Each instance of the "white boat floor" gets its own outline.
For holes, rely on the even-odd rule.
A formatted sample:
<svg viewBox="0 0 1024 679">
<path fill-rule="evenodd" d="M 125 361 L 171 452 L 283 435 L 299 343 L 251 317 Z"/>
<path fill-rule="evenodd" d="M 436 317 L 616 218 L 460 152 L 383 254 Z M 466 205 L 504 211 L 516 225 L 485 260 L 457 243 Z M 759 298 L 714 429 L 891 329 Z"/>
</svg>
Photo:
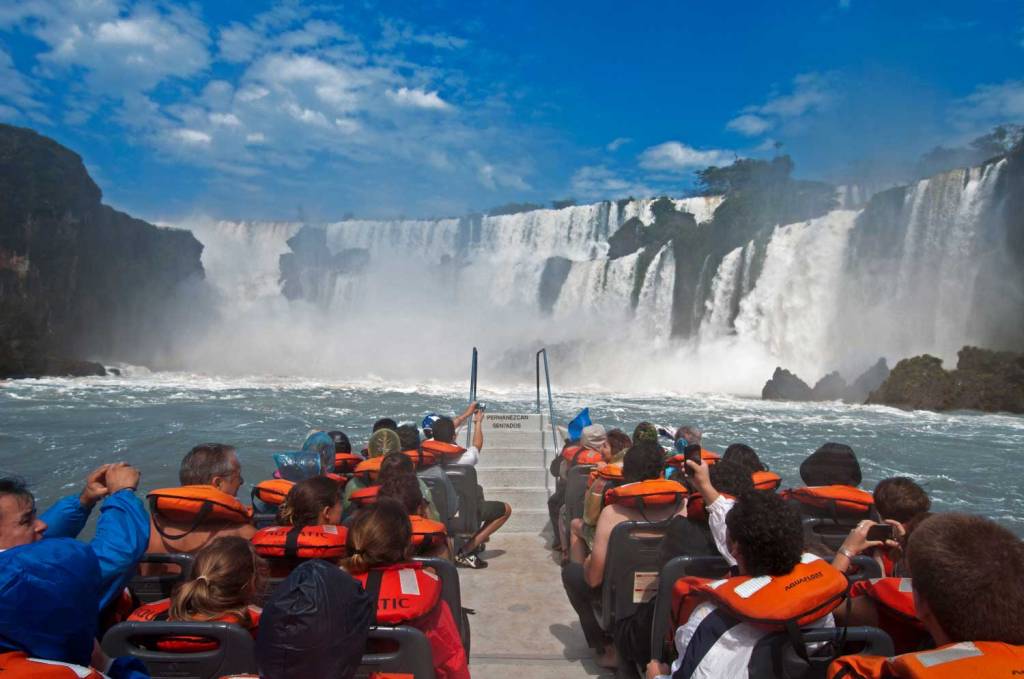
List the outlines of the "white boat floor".
<svg viewBox="0 0 1024 679">
<path fill-rule="evenodd" d="M 614 671 L 597 667 L 585 641 L 576 615 L 565 594 L 558 565 L 543 536 L 529 533 L 502 534 L 499 530 L 491 539 L 483 556 L 490 566 L 481 570 L 459 569 L 463 605 L 476 611 L 470 618 L 472 638 L 471 643 L 470 670 L 474 679 L 506 678 L 514 675 L 523 679 L 536 679 L 586 677 L 614 677 Z"/>
</svg>

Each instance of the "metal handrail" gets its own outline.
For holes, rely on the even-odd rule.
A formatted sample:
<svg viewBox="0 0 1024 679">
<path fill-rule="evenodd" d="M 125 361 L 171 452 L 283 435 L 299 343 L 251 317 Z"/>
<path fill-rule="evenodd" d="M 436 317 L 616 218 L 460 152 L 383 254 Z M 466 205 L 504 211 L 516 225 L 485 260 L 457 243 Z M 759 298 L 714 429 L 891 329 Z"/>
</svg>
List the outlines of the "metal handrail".
<svg viewBox="0 0 1024 679">
<path fill-rule="evenodd" d="M 554 418 L 553 402 L 547 352 L 545 348 L 541 348 L 536 355 L 536 409 L 538 414 L 542 416 L 541 405 L 540 376 L 541 356 L 543 356 L 543 362 L 547 393 L 549 412 L 549 421 L 551 429 L 553 450 L 554 455 L 559 450 L 558 439 Z M 542 427 L 541 440 L 544 469 L 545 488 L 547 495 L 551 496 L 550 481 L 550 476 L 548 472 L 547 449 L 544 443 L 544 433 Z"/>
<path fill-rule="evenodd" d="M 474 346 L 472 352 L 469 402 L 472 403 L 476 401 L 477 387 L 478 350 Z M 466 443 L 467 450 L 471 445 L 473 429 L 473 417 L 470 417 L 467 428 Z"/>
</svg>

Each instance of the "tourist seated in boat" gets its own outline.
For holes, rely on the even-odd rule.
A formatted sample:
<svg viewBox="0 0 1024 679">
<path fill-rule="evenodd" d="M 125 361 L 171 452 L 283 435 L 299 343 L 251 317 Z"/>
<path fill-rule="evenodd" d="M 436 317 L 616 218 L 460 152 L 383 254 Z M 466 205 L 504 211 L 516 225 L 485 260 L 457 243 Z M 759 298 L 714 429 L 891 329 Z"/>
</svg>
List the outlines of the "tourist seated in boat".
<svg viewBox="0 0 1024 679">
<path fill-rule="evenodd" d="M 104 566 L 96 554 L 104 552 L 95 545 L 109 540 L 114 521 L 101 515 L 92 546 L 70 538 L 52 536 L 40 539 L 46 528 L 33 512 L 31 495 L 19 484 L 11 485 L 9 478 L 0 481 L 0 520 L 5 526 L 3 551 L 0 555 L 0 651 L 0 676 L 16 679 L 27 677 L 50 679 L 141 679 L 149 676 L 141 662 L 131 657 L 108 658 L 95 645 L 100 594 L 105 588 Z M 15 524 L 24 525 L 29 541 L 23 535 L 13 544 L 8 524 L 11 510 L 17 510 Z M 118 484 L 117 473 L 107 481 Z M 17 501 L 13 507 L 8 503 L 11 495 Z M 121 510 L 108 510 L 106 515 Z M 57 518 L 53 526 L 61 526 Z"/>
<path fill-rule="evenodd" d="M 829 442 L 823 445 L 802 462 L 799 469 L 800 476 L 805 486 L 783 491 L 784 496 L 795 505 L 803 516 L 847 521 L 870 517 L 873 507 L 873 499 L 870 493 L 858 487 L 863 479 L 859 462 L 852 448 L 844 444 Z"/>
<path fill-rule="evenodd" d="M 309 679 L 313 678 L 350 679 L 355 675 L 367 646 L 368 631 L 374 620 L 374 604 L 357 580 L 336 566 L 323 560 L 313 559 L 298 566 L 271 594 L 264 605 L 256 647 L 256 662 L 261 679 Z"/>
<path fill-rule="evenodd" d="M 453 484 L 445 473 L 441 460 L 431 453 L 425 453 L 421 449 L 421 442 L 418 429 L 413 425 L 400 425 L 397 431 L 403 452 L 411 461 L 426 460 L 415 469 L 415 475 L 421 479 L 430 479 L 433 485 L 428 487 L 438 487 L 444 492 L 444 506 L 448 509 L 445 516 L 432 516 L 428 513 L 426 517 L 441 521 L 447 525 L 458 512 L 459 502 L 458 495 Z M 437 509 L 428 501 L 428 507 L 432 510 Z M 433 491 L 430 491 L 431 503 L 433 500 Z"/>
<path fill-rule="evenodd" d="M 952 513 L 933 515 L 923 521 L 910 536 L 907 548 L 916 613 L 938 648 L 890 657 L 848 656 L 839 659 L 830 666 L 829 676 L 834 679 L 954 677 L 1017 677 L 1024 669 L 1024 628 L 1020 618 L 1024 603 L 1024 542 L 1007 529 L 983 517 Z"/>
<path fill-rule="evenodd" d="M 626 452 L 632 444 L 630 436 L 620 429 L 614 428 L 607 432 L 607 438 L 610 451 L 610 457 L 609 464 L 617 463 L 621 464 Z"/>
<path fill-rule="evenodd" d="M 196 553 L 190 578 L 176 588 L 171 597 L 141 606 L 129 616 L 128 621 L 184 621 L 227 622 L 242 626 L 256 636 L 262 610 L 253 604 L 263 595 L 267 567 L 250 542 L 238 536 L 224 536 L 216 539 Z M 171 636 L 152 640 L 153 648 L 173 652 L 192 652 L 216 649 L 217 641 L 193 636 Z"/>
<path fill-rule="evenodd" d="M 930 512 L 920 512 L 903 525 L 891 519 L 886 522 L 893 527 L 895 537 L 886 549 L 886 541 L 868 540 L 868 532 L 876 523 L 865 519 L 850 532 L 833 561 L 833 565 L 844 573 L 850 572 L 853 558 L 870 550 L 893 555 L 892 569 L 898 576 L 888 572 L 883 578 L 855 581 L 851 587 L 849 604 L 836 611 L 837 624 L 845 626 L 862 626 L 877 627 L 888 633 L 898 654 L 929 648 L 934 645 L 917 613 L 912 590 L 911 573 L 906 555 L 907 541 L 918 526 L 930 516 Z"/>
<path fill-rule="evenodd" d="M 342 515 L 340 490 L 336 482 L 329 477 L 317 476 L 299 482 L 292 486 L 277 512 L 277 525 L 260 529 L 251 539 L 256 553 L 268 560 L 270 576 L 281 579 L 303 561 L 312 558 L 328 559 L 336 563 L 346 554 L 347 529 L 340 525 Z"/>
<path fill-rule="evenodd" d="M 875 510 L 883 521 L 893 523 L 897 530 L 897 539 L 902 547 L 903 542 L 901 534 L 905 534 L 909 523 L 930 511 L 931 501 L 926 491 L 912 479 L 905 477 L 893 477 L 879 481 L 873 492 Z M 897 548 L 894 550 L 878 549 L 873 556 L 881 562 L 885 576 L 899 576 L 898 567 L 901 561 L 901 549 Z"/>
<path fill-rule="evenodd" d="M 257 532 L 251 521 L 251 509 L 241 504 L 235 497 L 243 482 L 241 467 L 235 448 L 222 443 L 206 443 L 193 447 L 182 461 L 179 473 L 180 487 L 155 490 L 149 493 L 151 531 L 147 553 L 194 553 L 218 537 L 233 535 L 248 539 Z M 160 566 L 144 565 L 145 573 L 163 572 Z"/>
<path fill-rule="evenodd" d="M 447 534 L 444 523 L 431 518 L 430 507 L 423 495 L 417 477 L 412 472 L 412 462 L 406 456 L 391 456 L 387 461 L 393 459 L 408 467 L 401 472 L 387 473 L 382 468 L 381 481 L 377 495 L 378 500 L 388 498 L 394 500 L 404 507 L 413 524 L 413 543 L 419 543 L 415 553 L 424 556 L 433 556 L 448 559 L 452 557 L 447 538 Z"/>
<path fill-rule="evenodd" d="M 675 431 L 674 438 L 675 441 L 685 441 L 685 445 L 702 445 L 702 439 L 703 435 L 701 430 L 697 427 L 692 425 L 685 425 L 680 427 Z"/>
<path fill-rule="evenodd" d="M 834 621 L 830 611 L 841 603 L 847 587 L 845 577 L 821 559 L 803 552 L 803 532 L 799 514 L 778 495 L 757 491 L 741 494 L 726 517 L 729 550 L 737 564 L 738 575 L 717 582 L 685 577 L 677 583 L 674 596 L 679 598 L 674 640 L 678 656 L 671 666 L 653 660 L 647 667 L 647 678 L 675 679 L 747 676 L 756 645 L 767 635 L 784 629 L 789 621 L 803 627 L 833 627 Z M 786 604 L 800 611 L 792 619 L 766 624 L 776 616 L 779 597 L 796 597 Z M 759 587 L 751 592 L 748 583 L 756 581 Z M 802 583 L 797 588 L 790 583 Z"/>
<path fill-rule="evenodd" d="M 584 504 L 585 488 L 579 488 L 580 495 L 569 497 L 570 485 L 567 480 L 571 469 L 581 466 L 596 468 L 610 463 L 612 458 L 611 445 L 608 440 L 605 428 L 600 424 L 590 424 L 583 428 L 577 443 L 565 446 L 558 459 L 559 469 L 559 481 L 554 494 L 548 499 L 548 506 L 553 526 L 558 533 L 558 543 L 564 545 L 563 562 L 569 558 L 570 533 L 571 527 L 563 522 L 561 516 L 563 507 Z"/>
<path fill-rule="evenodd" d="M 421 630 L 430 644 L 436 676 L 440 679 L 469 679 L 468 663 L 454 615 L 461 615 L 462 611 L 451 611 L 441 595 L 441 582 L 435 573 L 410 559 L 412 527 L 405 507 L 388 498 L 381 498 L 375 505 L 360 512 L 350 529 L 351 556 L 342 562 L 343 568 L 359 580 L 377 602 L 376 623 L 383 625 L 408 625 Z"/>
<path fill-rule="evenodd" d="M 762 462 L 754 449 L 744 443 L 733 443 L 728 446 L 721 456 L 721 460 L 739 463 L 747 469 L 751 476 L 755 489 L 775 491 L 781 486 L 782 478 L 777 474 L 770 471 L 767 465 Z"/>
<path fill-rule="evenodd" d="M 663 522 L 674 516 L 686 516 L 685 501 L 680 501 L 660 506 L 627 506 L 627 502 L 609 504 L 602 509 L 599 517 L 591 551 L 588 555 L 582 535 L 573 532 L 569 562 L 562 568 L 562 580 L 569 600 L 579 617 L 588 646 L 594 650 L 599 664 L 610 667 L 617 665 L 617 654 L 611 640 L 601 628 L 595 615 L 592 602 L 599 594 L 604 575 L 606 554 L 613 527 L 625 521 Z M 665 464 L 663 450 L 657 443 L 643 442 L 634 444 L 625 455 L 622 472 L 624 484 L 620 488 L 661 479 Z"/>
<path fill-rule="evenodd" d="M 711 466 L 703 459 L 700 465 L 691 460 L 686 462 L 694 492 L 688 499 L 687 514 L 690 519 L 699 520 L 694 516 L 698 512 L 704 516 L 717 549 L 721 556 L 727 561 L 732 569 L 738 566 L 727 538 L 727 517 L 741 495 L 754 490 L 752 478 L 746 467 L 734 462 L 720 460 Z"/>
<path fill-rule="evenodd" d="M 432 493 L 425 481 L 417 475 L 415 465 L 411 457 L 402 454 L 400 440 L 397 433 L 391 430 L 380 430 L 371 435 L 370 450 L 374 454 L 365 464 L 358 465 L 356 473 L 345 486 L 342 499 L 343 505 L 343 523 L 349 524 L 357 509 L 366 501 L 359 496 L 366 496 L 365 490 L 372 486 L 378 486 L 391 475 L 410 475 L 416 479 L 422 495 L 427 502 L 427 517 L 433 520 L 440 520 L 440 516 L 434 503 Z M 373 467 L 373 471 L 365 470 Z"/>
<path fill-rule="evenodd" d="M 23 576 L 15 565 L 5 566 L 4 561 L 17 559 L 17 563 L 30 563 L 36 553 L 40 559 L 56 544 L 54 540 L 76 538 L 85 526 L 94 507 L 102 502 L 94 536 L 85 548 L 97 559 L 100 572 L 100 589 L 96 593 L 101 608 L 105 608 L 119 597 L 145 550 L 149 536 L 149 521 L 143 503 L 134 495 L 141 475 L 137 469 L 125 463 L 105 464 L 89 473 L 81 491 L 58 500 L 42 516 L 37 516 L 35 499 L 22 480 L 15 478 L 0 478 L 0 567 L 11 579 Z M 13 594 L 1 585 L 6 597 Z"/>
<path fill-rule="evenodd" d="M 443 464 L 476 465 L 484 445 L 483 427 L 484 411 L 477 409 L 475 402 L 459 417 L 464 419 L 473 416 L 473 438 L 472 445 L 463 451 L 455 442 L 457 421 L 450 418 L 440 417 L 433 425 L 432 438 L 423 442 L 422 447 L 443 456 Z M 461 548 L 454 560 L 458 566 L 468 568 L 484 568 L 488 565 L 478 554 L 490 536 L 500 528 L 510 517 L 512 510 L 510 505 L 501 501 L 489 500 L 484 497 L 482 488 L 478 484 L 477 491 L 480 500 L 480 527 L 476 532 Z"/>
</svg>

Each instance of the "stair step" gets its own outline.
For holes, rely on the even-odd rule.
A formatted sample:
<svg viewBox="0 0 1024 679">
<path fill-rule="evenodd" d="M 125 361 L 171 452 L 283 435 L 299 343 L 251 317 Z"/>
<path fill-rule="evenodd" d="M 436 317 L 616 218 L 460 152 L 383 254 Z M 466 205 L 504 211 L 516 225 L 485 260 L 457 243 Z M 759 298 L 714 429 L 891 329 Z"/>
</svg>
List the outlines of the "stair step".
<svg viewBox="0 0 1024 679">
<path fill-rule="evenodd" d="M 526 467 L 545 468 L 545 457 L 542 451 L 536 448 L 513 449 L 509 448 L 492 449 L 485 446 L 481 453 L 478 467 Z M 551 459 L 550 453 L 547 460 Z"/>
<path fill-rule="evenodd" d="M 495 487 L 545 487 L 545 478 L 548 474 L 547 470 L 538 467 L 490 467 L 478 466 L 476 471 L 479 484 L 485 489 Z"/>
<path fill-rule="evenodd" d="M 533 487 L 529 486 L 493 486 L 485 488 L 485 495 L 488 499 L 501 500 L 510 504 L 513 508 L 534 509 L 546 507 L 548 495 L 546 489 L 542 486 Z"/>
<path fill-rule="evenodd" d="M 544 531 L 549 522 L 549 515 L 546 508 L 540 509 L 531 509 L 513 508 L 512 514 L 509 519 L 500 529 L 500 533 L 504 534 L 511 533 L 528 533 L 539 534 Z"/>
</svg>

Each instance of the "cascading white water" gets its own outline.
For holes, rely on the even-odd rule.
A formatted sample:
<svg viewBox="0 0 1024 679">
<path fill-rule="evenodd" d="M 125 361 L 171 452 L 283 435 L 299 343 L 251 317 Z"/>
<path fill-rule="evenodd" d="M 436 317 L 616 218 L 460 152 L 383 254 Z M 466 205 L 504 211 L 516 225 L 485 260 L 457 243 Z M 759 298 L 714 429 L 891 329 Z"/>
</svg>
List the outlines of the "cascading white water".
<svg viewBox="0 0 1024 679">
<path fill-rule="evenodd" d="M 629 380 L 643 380 L 652 387 L 680 378 L 692 388 L 756 392 L 775 365 L 784 365 L 812 382 L 826 372 L 841 368 L 850 378 L 882 355 L 892 360 L 926 351 L 949 357 L 966 342 L 985 343 L 985 322 L 970 325 L 979 275 L 1000 270 L 994 253 L 1004 239 L 992 204 L 1003 162 L 945 174 L 876 196 L 863 211 L 837 210 L 809 221 L 778 226 L 722 252 L 717 242 L 728 242 L 728 233 L 716 232 L 713 248 L 690 258 L 692 271 L 677 272 L 673 243 L 609 260 L 608 238 L 633 217 L 652 224 L 654 199 L 601 203 L 507 215 L 428 220 L 349 220 L 323 225 L 327 261 L 302 270 L 303 290 L 295 302 L 283 299 L 279 257 L 292 251 L 287 241 L 301 230 L 297 223 L 188 222 L 206 248 L 202 257 L 208 279 L 221 295 L 225 318 L 252 343 L 243 359 L 219 354 L 223 340 L 207 350 L 218 368 L 234 359 L 247 365 L 273 355 L 275 369 L 303 371 L 311 361 L 318 370 L 376 371 L 384 355 L 395 368 L 442 361 L 428 354 L 478 342 L 496 353 L 521 349 L 525 341 L 582 347 L 608 364 L 627 361 Z M 676 209 L 691 212 L 700 226 L 710 222 L 722 197 L 673 199 Z M 695 336 L 668 342 L 681 313 L 689 317 Z M 640 370 L 621 345 L 625 338 L 643 356 L 661 358 Z M 686 282 L 684 310 L 674 296 L 678 273 Z M 347 257 L 363 266 L 331 268 L 331 260 Z M 542 281 L 549 278 L 546 307 L 550 315 L 541 312 Z"/>
</svg>

